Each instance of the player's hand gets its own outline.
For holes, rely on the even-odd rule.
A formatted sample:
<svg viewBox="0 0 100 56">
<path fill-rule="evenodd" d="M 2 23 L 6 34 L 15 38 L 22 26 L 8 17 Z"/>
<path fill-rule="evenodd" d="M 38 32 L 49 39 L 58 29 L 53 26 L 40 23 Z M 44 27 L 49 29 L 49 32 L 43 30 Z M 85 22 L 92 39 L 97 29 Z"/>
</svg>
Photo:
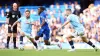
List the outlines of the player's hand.
<svg viewBox="0 0 100 56">
<path fill-rule="evenodd" d="M 8 26 L 9 27 L 11 27 L 10 23 Z"/>
<path fill-rule="evenodd" d="M 11 27 L 11 31 L 13 31 L 13 27 Z"/>
<path fill-rule="evenodd" d="M 6 24 L 9 24 L 8 20 L 7 22 L 6 20 Z"/>
<path fill-rule="evenodd" d="M 62 29 L 60 28 L 58 28 L 57 31 L 58 32 Z"/>
<path fill-rule="evenodd" d="M 42 27 L 38 27 L 37 31 L 39 31 L 41 28 Z"/>
</svg>

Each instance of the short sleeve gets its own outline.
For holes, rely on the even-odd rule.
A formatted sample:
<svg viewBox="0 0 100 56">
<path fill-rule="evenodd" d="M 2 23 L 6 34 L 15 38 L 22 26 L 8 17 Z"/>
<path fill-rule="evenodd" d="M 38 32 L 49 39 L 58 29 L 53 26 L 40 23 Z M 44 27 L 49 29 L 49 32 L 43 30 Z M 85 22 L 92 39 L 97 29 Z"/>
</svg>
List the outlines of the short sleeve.
<svg viewBox="0 0 100 56">
<path fill-rule="evenodd" d="M 7 13 L 7 18 L 10 18 L 11 16 L 11 11 Z"/>
<path fill-rule="evenodd" d="M 46 19 L 46 14 L 44 12 L 39 16 L 43 19 Z"/>
<path fill-rule="evenodd" d="M 67 18 L 67 20 L 71 21 L 71 17 L 70 14 Z"/>
<path fill-rule="evenodd" d="M 30 22 L 34 22 L 34 20 L 32 18 Z"/>
<path fill-rule="evenodd" d="M 21 18 L 20 18 L 16 21 L 21 22 Z"/>
<path fill-rule="evenodd" d="M 20 19 L 21 15 L 20 11 L 19 10 L 18 16 Z"/>
</svg>

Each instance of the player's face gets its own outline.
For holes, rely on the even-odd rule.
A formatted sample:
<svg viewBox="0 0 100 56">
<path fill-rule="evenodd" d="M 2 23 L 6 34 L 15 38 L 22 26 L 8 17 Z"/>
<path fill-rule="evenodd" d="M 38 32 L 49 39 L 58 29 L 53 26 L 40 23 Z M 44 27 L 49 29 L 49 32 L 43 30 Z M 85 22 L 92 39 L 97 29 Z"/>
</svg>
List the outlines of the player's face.
<svg viewBox="0 0 100 56">
<path fill-rule="evenodd" d="M 38 14 L 42 13 L 41 12 L 41 9 L 39 7 L 38 9 Z"/>
<path fill-rule="evenodd" d="M 26 19 L 27 18 L 31 17 L 30 16 L 30 12 L 25 12 Z"/>
<path fill-rule="evenodd" d="M 13 5 L 13 10 L 17 10 L 18 6 L 15 2 Z"/>
<path fill-rule="evenodd" d="M 71 12 L 70 11 L 66 11 L 66 15 L 68 16 Z"/>
</svg>

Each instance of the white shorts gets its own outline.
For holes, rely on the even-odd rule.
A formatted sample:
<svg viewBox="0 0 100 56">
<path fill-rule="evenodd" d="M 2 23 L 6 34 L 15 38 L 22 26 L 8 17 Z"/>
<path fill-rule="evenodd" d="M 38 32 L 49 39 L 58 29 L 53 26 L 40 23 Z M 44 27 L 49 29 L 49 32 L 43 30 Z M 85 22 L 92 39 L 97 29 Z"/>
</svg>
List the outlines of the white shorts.
<svg viewBox="0 0 100 56">
<path fill-rule="evenodd" d="M 66 38 L 67 36 L 67 38 L 71 36 L 78 37 L 78 36 L 82 37 L 84 35 L 84 31 L 76 31 L 74 32 L 69 32 L 63 35 L 63 38 Z"/>
<path fill-rule="evenodd" d="M 31 33 L 29 33 L 23 32 L 26 37 L 29 38 L 34 38 Z"/>
<path fill-rule="evenodd" d="M 80 36 L 80 37 L 84 35 L 84 31 L 83 31 L 79 30 L 81 31 L 76 31 L 71 34 L 71 35 L 75 37 Z"/>
</svg>

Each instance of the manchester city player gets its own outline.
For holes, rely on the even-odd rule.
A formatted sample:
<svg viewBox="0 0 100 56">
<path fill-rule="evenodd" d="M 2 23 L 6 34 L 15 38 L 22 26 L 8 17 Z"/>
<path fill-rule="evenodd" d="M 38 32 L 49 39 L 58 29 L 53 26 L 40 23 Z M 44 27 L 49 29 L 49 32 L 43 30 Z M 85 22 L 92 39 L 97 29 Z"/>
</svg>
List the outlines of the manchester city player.
<svg viewBox="0 0 100 56">
<path fill-rule="evenodd" d="M 34 38 L 32 38 L 32 33 L 31 35 L 32 29 L 32 25 L 34 25 L 33 21 L 30 17 L 30 12 L 31 11 L 27 10 L 25 12 L 25 17 L 22 17 L 19 19 L 12 25 L 11 29 L 12 31 L 12 29 L 16 24 L 20 22 L 21 24 L 21 28 L 20 32 L 21 36 L 20 35 L 21 40 L 20 38 L 20 44 L 23 44 L 23 37 L 25 36 L 29 38 L 29 39 L 37 49 L 37 44 L 34 40 Z"/>
<path fill-rule="evenodd" d="M 77 16 L 73 14 L 72 15 L 71 9 L 67 9 L 66 12 L 66 13 L 68 17 L 67 16 L 67 21 L 63 24 L 61 28 L 58 29 L 58 31 L 63 27 L 69 23 L 70 23 L 75 31 L 74 33 L 70 34 L 69 34 L 67 38 L 72 49 L 68 51 L 75 51 L 74 44 L 72 38 L 72 37 L 79 36 L 82 38 L 83 42 L 84 42 L 93 47 L 95 50 L 96 52 L 98 50 L 92 42 L 88 40 L 87 39 L 84 35 L 84 27 L 79 21 L 78 16 Z"/>
</svg>

